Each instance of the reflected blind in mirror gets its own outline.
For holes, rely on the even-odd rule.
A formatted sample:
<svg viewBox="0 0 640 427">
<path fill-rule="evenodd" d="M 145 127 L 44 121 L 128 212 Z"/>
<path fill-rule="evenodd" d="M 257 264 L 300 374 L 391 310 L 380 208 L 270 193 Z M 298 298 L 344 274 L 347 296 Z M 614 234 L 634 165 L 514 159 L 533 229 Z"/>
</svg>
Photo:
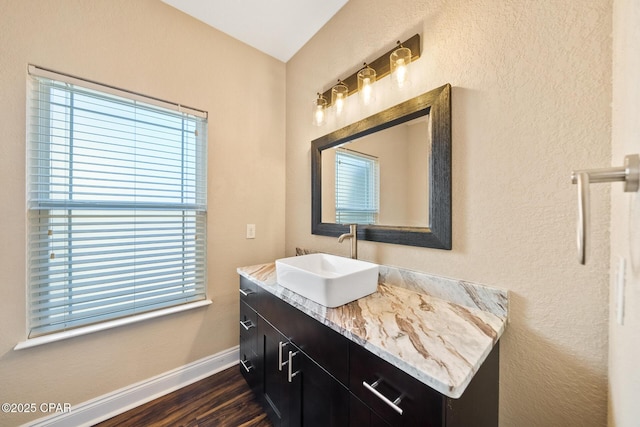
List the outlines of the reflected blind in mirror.
<svg viewBox="0 0 640 427">
<path fill-rule="evenodd" d="M 185 112 L 179 107 L 131 93 L 62 75 L 58 76 L 30 67 L 28 99 L 28 287 L 30 338 L 41 335 L 205 299 L 206 275 L 206 140 L 207 122 L 206 113 Z"/>
<path fill-rule="evenodd" d="M 376 224 L 379 210 L 379 164 L 376 157 L 339 147 L 336 151 L 336 168 L 336 222 L 342 224 Z"/>
</svg>

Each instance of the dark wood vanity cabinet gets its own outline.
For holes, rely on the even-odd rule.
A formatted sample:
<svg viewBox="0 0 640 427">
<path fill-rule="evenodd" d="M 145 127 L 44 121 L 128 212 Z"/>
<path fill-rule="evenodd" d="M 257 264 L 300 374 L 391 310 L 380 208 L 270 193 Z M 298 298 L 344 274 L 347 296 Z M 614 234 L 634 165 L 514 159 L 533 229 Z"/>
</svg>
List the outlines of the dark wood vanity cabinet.
<svg viewBox="0 0 640 427">
<path fill-rule="evenodd" d="M 316 331 L 318 322 L 291 306 L 255 286 L 252 282 L 241 277 L 240 342 L 241 372 L 261 401 L 270 419 L 275 426 L 303 426 L 308 427 L 349 426 L 349 390 L 314 360 L 320 359 L 347 378 L 348 372 L 348 340 L 324 326 Z M 243 323 L 250 319 L 251 311 L 256 317 L 256 328 L 250 328 L 248 332 Z M 252 363 L 246 367 L 245 357 Z M 255 344 L 256 351 L 252 354 L 251 347 Z M 251 360 L 250 354 L 255 355 L 256 360 Z M 246 338 L 249 333 L 254 334 L 252 338 Z M 341 358 L 337 353 L 343 353 Z"/>
<path fill-rule="evenodd" d="M 443 395 L 280 299 L 241 276 L 240 342 L 241 372 L 260 400 L 275 426 L 325 427 L 330 426 L 414 426 L 481 427 L 498 426 L 498 374 L 499 346 L 496 345 L 459 399 L 453 399 Z"/>
</svg>

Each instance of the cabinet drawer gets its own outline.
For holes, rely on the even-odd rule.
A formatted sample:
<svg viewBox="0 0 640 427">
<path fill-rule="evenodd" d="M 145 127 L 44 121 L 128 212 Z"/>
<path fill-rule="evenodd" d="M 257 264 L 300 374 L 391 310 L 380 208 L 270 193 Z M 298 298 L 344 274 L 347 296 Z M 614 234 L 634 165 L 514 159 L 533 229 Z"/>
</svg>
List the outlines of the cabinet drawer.
<svg viewBox="0 0 640 427">
<path fill-rule="evenodd" d="M 392 427 L 376 414 L 367 406 L 352 394 L 350 392 L 349 396 L 350 400 L 349 409 L 349 427 Z"/>
<path fill-rule="evenodd" d="M 420 426 L 433 427 L 442 425 L 444 399 L 442 395 L 385 361 L 356 344 L 350 343 L 350 380 L 349 389 L 377 414 L 388 423 L 394 426 Z"/>
<path fill-rule="evenodd" d="M 256 284 L 242 276 L 240 276 L 240 287 L 239 285 L 240 300 L 248 305 L 254 309 L 256 309 L 257 291 L 258 287 Z"/>
<path fill-rule="evenodd" d="M 240 345 L 241 351 L 248 353 L 257 353 L 257 314 L 253 309 L 243 302 L 240 302 Z"/>
<path fill-rule="evenodd" d="M 259 392 L 261 379 L 260 376 L 260 361 L 258 357 L 255 353 L 249 352 L 242 352 L 241 350 L 239 368 L 241 373 L 245 379 L 250 388 L 255 392 Z"/>
<path fill-rule="evenodd" d="M 257 341 L 258 337 L 257 332 L 257 313 L 241 300 L 240 305 L 240 371 L 251 388 L 254 389 L 258 387 L 260 379 L 258 373 L 259 369 L 259 359 L 257 355 Z"/>
</svg>

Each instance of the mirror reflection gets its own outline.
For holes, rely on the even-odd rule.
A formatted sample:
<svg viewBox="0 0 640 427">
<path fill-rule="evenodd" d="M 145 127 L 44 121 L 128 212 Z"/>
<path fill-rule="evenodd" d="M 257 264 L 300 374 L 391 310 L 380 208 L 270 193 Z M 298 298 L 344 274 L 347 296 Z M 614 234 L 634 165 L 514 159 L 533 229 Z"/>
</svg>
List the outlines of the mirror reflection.
<svg viewBox="0 0 640 427">
<path fill-rule="evenodd" d="M 322 151 L 321 159 L 322 167 L 322 222 L 327 223 L 350 224 L 354 223 L 372 225 L 420 227 L 427 227 L 429 223 L 428 213 L 429 209 L 429 168 L 431 124 L 430 115 L 425 115 L 417 118 Z"/>
<path fill-rule="evenodd" d="M 379 242 L 443 249 L 451 249 L 451 86 L 446 84 L 316 139 L 311 144 L 311 170 L 312 198 L 311 221 L 312 234 L 337 237 L 349 230 L 348 224 L 358 223 L 358 239 Z"/>
</svg>

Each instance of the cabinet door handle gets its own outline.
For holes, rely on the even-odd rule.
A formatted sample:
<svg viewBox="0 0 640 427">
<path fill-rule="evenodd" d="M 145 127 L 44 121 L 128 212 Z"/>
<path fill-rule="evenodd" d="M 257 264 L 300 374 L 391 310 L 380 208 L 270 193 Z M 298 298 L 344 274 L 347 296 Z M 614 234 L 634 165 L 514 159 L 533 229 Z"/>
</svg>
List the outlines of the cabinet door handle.
<svg viewBox="0 0 640 427">
<path fill-rule="evenodd" d="M 241 324 L 244 328 L 244 329 L 248 331 L 250 328 L 255 327 L 251 320 L 248 320 L 244 321 L 240 321 L 240 326 Z"/>
<path fill-rule="evenodd" d="M 242 366 L 246 371 L 246 372 L 250 372 L 250 370 L 254 368 L 249 361 L 249 365 L 248 366 L 245 360 L 240 360 L 240 362 Z"/>
<path fill-rule="evenodd" d="M 382 379 L 380 378 L 372 384 L 369 384 L 365 381 L 362 382 L 363 386 L 373 393 L 376 396 L 389 406 L 395 411 L 401 415 L 403 414 L 403 409 L 398 406 L 401 402 L 405 394 L 402 394 L 394 400 L 392 401 L 386 397 L 376 389 L 378 385 L 382 382 Z"/>
<path fill-rule="evenodd" d="M 289 351 L 288 354 L 288 382 L 291 383 L 293 378 L 294 377 L 300 372 L 299 370 L 295 372 L 292 372 L 292 358 L 297 355 L 300 351 Z"/>
<path fill-rule="evenodd" d="M 283 366 L 288 363 L 286 361 L 283 362 L 282 349 L 289 343 L 280 341 L 279 344 L 278 363 L 279 372 L 280 371 L 282 371 Z"/>
<path fill-rule="evenodd" d="M 254 291 L 248 290 L 244 290 L 241 288 L 239 288 L 239 293 L 244 296 L 246 297 L 250 295 L 255 293 Z"/>
</svg>

